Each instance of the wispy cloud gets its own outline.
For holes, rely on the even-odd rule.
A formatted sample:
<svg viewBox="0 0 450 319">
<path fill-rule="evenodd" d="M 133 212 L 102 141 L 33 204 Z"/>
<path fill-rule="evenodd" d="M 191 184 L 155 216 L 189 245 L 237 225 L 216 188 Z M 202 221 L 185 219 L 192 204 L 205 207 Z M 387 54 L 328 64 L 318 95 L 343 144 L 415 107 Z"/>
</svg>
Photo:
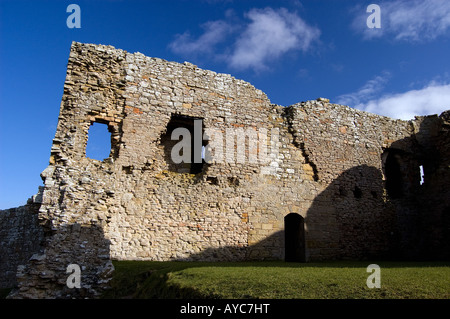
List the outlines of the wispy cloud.
<svg viewBox="0 0 450 319">
<path fill-rule="evenodd" d="M 419 89 L 410 90 L 406 92 L 391 94 L 385 94 L 378 97 L 374 96 L 382 91 L 387 79 L 387 77 L 380 75 L 369 81 L 359 90 L 353 93 L 343 95 L 337 98 L 337 103 L 348 105 L 355 108 L 369 112 L 397 119 L 409 120 L 414 118 L 414 116 L 422 115 L 439 114 L 444 111 L 450 109 L 450 84 L 446 83 L 440 83 L 433 81 Z"/>
<path fill-rule="evenodd" d="M 373 98 L 378 94 L 384 89 L 385 85 L 389 80 L 391 76 L 391 73 L 387 71 L 383 71 L 381 74 L 376 76 L 372 79 L 368 81 L 360 88 L 356 91 L 351 93 L 345 94 L 337 97 L 337 103 L 346 105 L 354 107 L 359 107 L 365 102 Z"/>
<path fill-rule="evenodd" d="M 450 29 L 450 1 L 446 0 L 397 0 L 393 1 L 380 1 L 379 4 L 381 11 L 381 29 L 369 29 L 366 24 L 367 18 L 369 15 L 362 7 L 358 7 L 357 13 L 352 24 L 353 28 L 367 39 L 386 36 L 397 41 L 426 42 L 432 40 L 449 33 Z"/>
<path fill-rule="evenodd" d="M 227 19 L 208 22 L 203 25 L 204 31 L 199 37 L 194 38 L 187 32 L 176 36 L 175 40 L 169 45 L 173 52 L 182 55 L 204 55 L 220 57 L 233 68 L 261 70 L 267 68 L 270 62 L 279 58 L 284 54 L 290 51 L 308 51 L 311 47 L 313 42 L 320 38 L 320 29 L 309 25 L 295 13 L 290 12 L 283 8 L 276 10 L 269 8 L 263 9 L 252 9 L 245 16 L 248 21 L 236 23 Z M 217 53 L 216 46 L 227 41 L 231 43 L 229 51 Z"/>
<path fill-rule="evenodd" d="M 210 54 L 214 52 L 215 46 L 223 41 L 232 33 L 234 28 L 231 24 L 221 20 L 207 22 L 201 26 L 204 30 L 203 34 L 194 40 L 189 32 L 177 35 L 174 41 L 169 44 L 169 48 L 174 52 L 178 54 L 196 55 L 197 54 Z"/>
</svg>

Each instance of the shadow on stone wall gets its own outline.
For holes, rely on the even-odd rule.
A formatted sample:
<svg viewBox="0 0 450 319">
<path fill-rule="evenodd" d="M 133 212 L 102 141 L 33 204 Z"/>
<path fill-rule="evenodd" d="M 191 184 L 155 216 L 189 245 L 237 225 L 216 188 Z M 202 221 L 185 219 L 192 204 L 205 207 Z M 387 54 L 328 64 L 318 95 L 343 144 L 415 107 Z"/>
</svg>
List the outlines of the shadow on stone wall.
<svg viewBox="0 0 450 319">
<path fill-rule="evenodd" d="M 423 166 L 424 174 L 424 179 L 423 184 L 417 187 L 416 195 L 418 204 L 416 209 L 417 231 L 421 239 L 422 245 L 419 254 L 422 259 L 431 259 L 450 260 L 450 110 L 442 113 L 439 117 L 435 116 L 426 116 L 421 123 L 419 130 L 415 137 L 418 142 L 420 155 L 418 164 Z"/>
<path fill-rule="evenodd" d="M 223 261 L 225 262 L 257 260 L 279 260 L 279 258 L 273 258 L 271 252 L 273 249 L 273 243 L 284 238 L 284 231 L 278 231 L 255 244 L 245 247 L 228 246 L 220 247 L 213 247 L 207 248 L 200 252 L 195 254 L 191 254 L 184 258 L 175 259 L 175 261 L 207 261 L 216 262 Z"/>
<path fill-rule="evenodd" d="M 391 206 L 395 212 L 397 251 L 397 258 L 405 260 L 448 260 L 450 256 L 450 141 L 450 110 L 438 116 L 427 116 L 417 120 L 420 125 L 416 129 L 416 133 L 409 137 L 393 142 L 389 148 L 385 149 L 382 156 L 383 170 L 386 180 L 387 204 Z M 424 175 L 421 181 L 421 166 L 423 170 Z"/>
<path fill-rule="evenodd" d="M 382 175 L 379 169 L 365 165 L 360 165 L 345 171 L 337 178 L 322 192 L 315 198 L 306 215 L 305 222 L 307 228 L 306 235 L 308 260 L 351 259 L 355 260 L 362 259 L 391 259 L 396 249 L 396 235 L 394 211 L 385 203 L 383 195 L 384 189 Z"/>
<path fill-rule="evenodd" d="M 38 212 L 40 204 L 31 201 L 25 205 L 15 208 L 8 209 L 0 211 L 0 288 L 12 288 L 16 283 L 16 272 L 18 265 L 26 263 L 33 254 L 39 251 L 41 242 L 43 238 L 43 233 L 41 228 L 38 223 Z"/>
<path fill-rule="evenodd" d="M 344 259 L 393 259 L 398 251 L 396 235 L 395 213 L 390 205 L 386 204 L 383 198 L 384 189 L 382 175 L 378 169 L 365 165 L 361 165 L 345 171 L 314 199 L 306 214 L 305 221 L 306 261 Z M 197 254 L 193 254 L 178 260 L 187 261 L 230 261 L 253 260 L 283 260 L 285 255 L 285 230 L 280 230 L 255 244 L 247 247 L 229 247 L 209 248 Z"/>
<path fill-rule="evenodd" d="M 394 142 L 381 156 L 382 171 L 376 167 L 365 165 L 356 166 L 343 172 L 323 191 L 315 197 L 305 216 L 306 261 L 341 259 L 362 260 L 374 259 L 381 260 L 448 260 L 450 248 L 450 174 L 448 169 L 450 161 L 450 130 L 436 117 L 424 118 L 416 135 Z M 181 260 L 204 260 L 215 261 L 283 259 L 285 254 L 279 251 L 284 245 L 285 232 L 282 230 L 249 247 L 232 247 L 210 248 Z M 420 168 L 422 164 L 425 172 L 425 182 L 421 185 L 420 176 Z"/>
<path fill-rule="evenodd" d="M 114 269 L 110 257 L 110 242 L 105 238 L 102 227 L 98 225 L 81 225 L 76 223 L 54 229 L 51 234 L 47 232 L 45 248 L 42 254 L 36 254 L 32 256 L 27 265 L 19 266 L 17 272 L 17 279 L 18 285 L 7 298 L 28 299 L 79 298 L 92 298 L 101 295 L 111 277 Z M 68 281 L 72 282 L 74 271 L 66 269 L 70 265 L 78 265 L 80 270 L 80 288 L 69 288 Z"/>
</svg>

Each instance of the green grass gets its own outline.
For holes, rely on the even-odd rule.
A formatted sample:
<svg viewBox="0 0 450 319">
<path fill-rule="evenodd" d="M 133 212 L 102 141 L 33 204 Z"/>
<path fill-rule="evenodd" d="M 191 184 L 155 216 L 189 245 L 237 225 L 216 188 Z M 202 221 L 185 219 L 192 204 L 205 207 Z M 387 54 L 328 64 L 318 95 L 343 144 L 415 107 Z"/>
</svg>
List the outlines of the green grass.
<svg viewBox="0 0 450 319">
<path fill-rule="evenodd" d="M 239 299 L 251 298 L 276 299 L 384 299 L 450 299 L 450 263 L 438 262 L 340 262 L 306 263 L 262 262 L 213 263 L 203 262 L 168 262 L 114 261 L 116 270 L 112 283 L 113 288 L 106 294 L 104 298 L 216 298 Z M 371 274 L 366 271 L 367 266 L 372 263 L 378 264 L 381 268 L 381 288 L 369 289 L 366 284 L 367 277 Z"/>
</svg>

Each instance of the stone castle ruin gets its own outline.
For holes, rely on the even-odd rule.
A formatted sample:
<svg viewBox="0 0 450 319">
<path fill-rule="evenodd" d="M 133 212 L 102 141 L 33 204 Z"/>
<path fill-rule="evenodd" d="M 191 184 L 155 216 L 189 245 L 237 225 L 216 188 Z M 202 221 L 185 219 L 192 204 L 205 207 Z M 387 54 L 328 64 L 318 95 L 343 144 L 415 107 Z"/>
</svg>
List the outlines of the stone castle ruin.
<svg viewBox="0 0 450 319">
<path fill-rule="evenodd" d="M 450 250 L 450 110 L 438 115 L 418 117 L 410 121 L 397 120 L 334 104 L 323 98 L 285 107 L 272 104 L 265 94 L 248 83 L 231 76 L 201 69 L 189 63 L 180 64 L 104 46 L 74 42 L 71 47 L 57 129 L 50 153 L 49 165 L 41 174 L 44 184 L 25 206 L 0 211 L 0 282 L 2 287 L 16 287 L 9 297 L 35 298 L 96 297 L 106 287 L 113 271 L 111 260 L 175 260 L 232 261 L 261 260 L 312 261 L 338 259 L 448 259 Z M 88 159 L 86 152 L 90 127 L 95 123 L 106 125 L 110 135 L 111 149 L 105 160 Z M 81 288 L 68 288 L 66 267 L 72 264 L 79 265 L 81 270 Z"/>
</svg>

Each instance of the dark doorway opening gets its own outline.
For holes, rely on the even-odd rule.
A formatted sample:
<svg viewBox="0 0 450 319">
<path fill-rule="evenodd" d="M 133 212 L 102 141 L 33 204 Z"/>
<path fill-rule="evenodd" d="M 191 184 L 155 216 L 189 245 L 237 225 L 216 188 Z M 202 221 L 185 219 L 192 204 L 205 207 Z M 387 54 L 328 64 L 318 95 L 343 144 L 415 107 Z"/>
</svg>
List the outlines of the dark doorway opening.
<svg viewBox="0 0 450 319">
<path fill-rule="evenodd" d="M 306 262 L 305 251 L 305 239 L 304 222 L 304 218 L 298 214 L 292 213 L 287 215 L 284 219 L 285 229 L 285 261 L 290 262 Z"/>
<path fill-rule="evenodd" d="M 392 198 L 399 198 L 403 196 L 403 191 L 404 185 L 401 168 L 400 161 L 400 153 L 393 151 L 388 151 L 385 166 L 386 184 L 386 188 L 388 195 Z"/>
</svg>

